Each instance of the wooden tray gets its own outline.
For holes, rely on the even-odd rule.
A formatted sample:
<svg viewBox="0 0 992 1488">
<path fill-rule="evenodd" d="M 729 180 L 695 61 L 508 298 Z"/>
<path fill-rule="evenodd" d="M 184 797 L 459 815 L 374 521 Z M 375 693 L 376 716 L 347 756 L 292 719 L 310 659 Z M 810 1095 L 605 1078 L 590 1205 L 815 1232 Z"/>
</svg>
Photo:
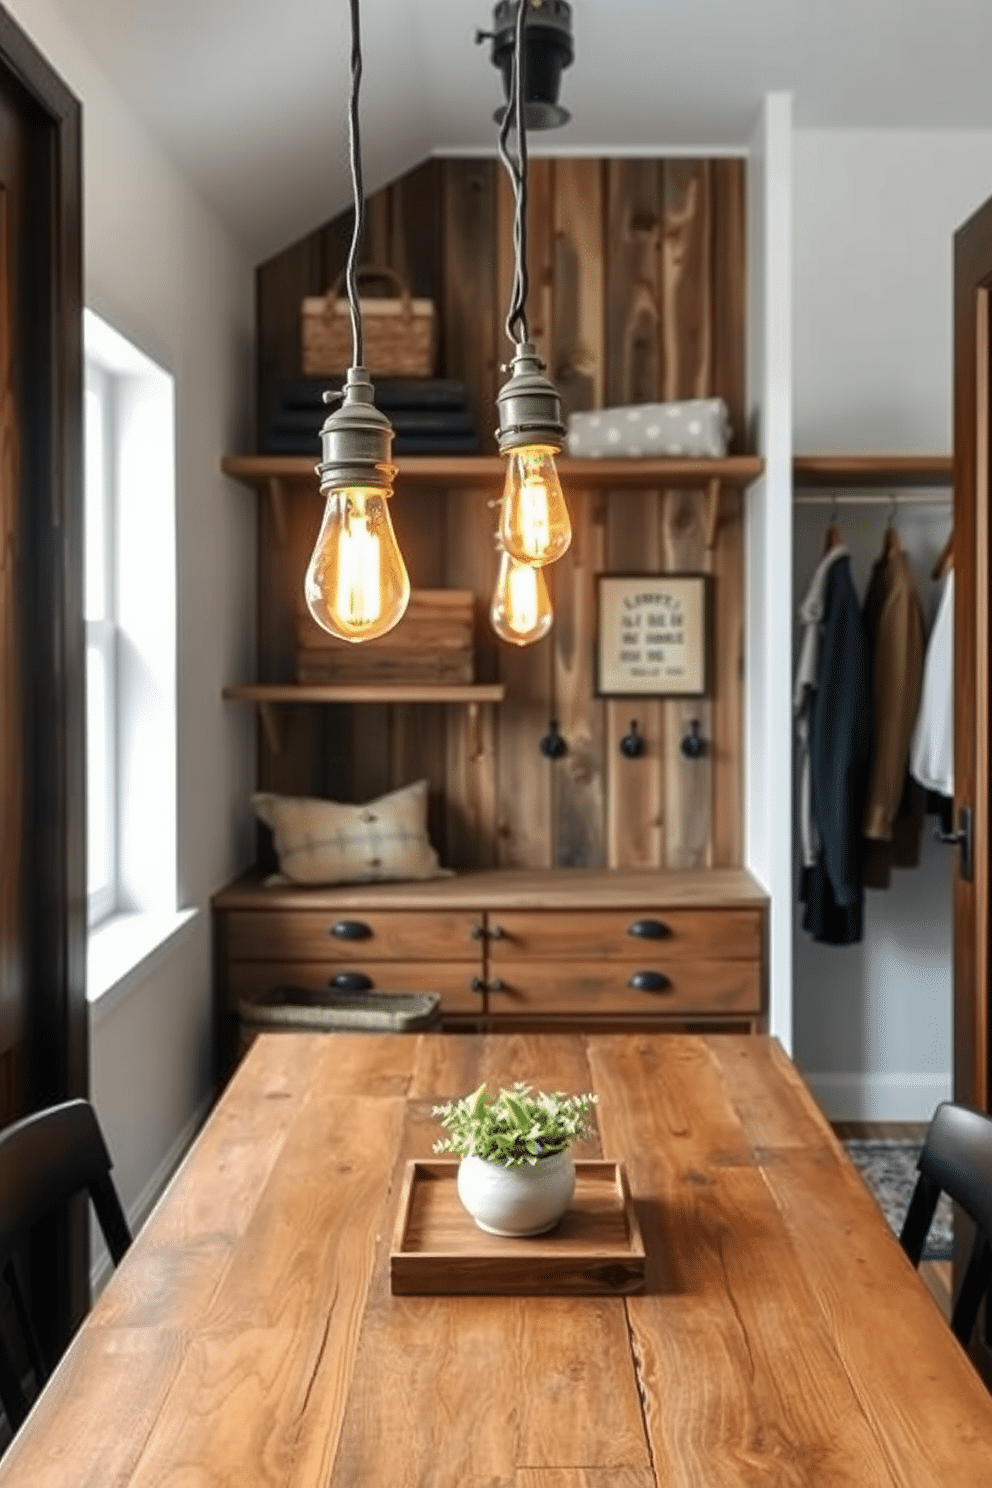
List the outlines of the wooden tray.
<svg viewBox="0 0 992 1488">
<path fill-rule="evenodd" d="M 571 1208 L 552 1232 L 530 1238 L 504 1238 L 481 1231 L 457 1198 L 457 1160 L 408 1161 L 390 1255 L 391 1291 L 397 1295 L 433 1294 L 438 1295 L 492 1294 L 625 1295 L 644 1289 L 645 1251 L 622 1165 L 611 1161 L 576 1161 L 576 1188 Z"/>
</svg>

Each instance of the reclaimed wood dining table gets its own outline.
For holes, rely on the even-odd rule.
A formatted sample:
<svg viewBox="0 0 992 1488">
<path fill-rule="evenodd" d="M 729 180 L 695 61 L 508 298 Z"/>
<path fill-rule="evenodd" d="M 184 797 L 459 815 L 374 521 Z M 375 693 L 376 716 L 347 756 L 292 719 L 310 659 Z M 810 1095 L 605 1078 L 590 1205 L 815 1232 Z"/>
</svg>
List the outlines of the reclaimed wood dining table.
<svg viewBox="0 0 992 1488">
<path fill-rule="evenodd" d="M 177 1175 L 104 1291 L 0 1466 L 0 1488 L 577 1488 L 734 1488 L 741 1486 L 980 1488 L 992 1483 L 992 1401 L 778 1042 L 768 1038 L 661 1034 L 334 1036 L 292 1033 L 260 1037 L 228 1086 Z M 513 1079 L 572 1092 L 595 1091 L 598 1133 L 579 1152 L 623 1161 L 647 1253 L 645 1290 L 632 1296 L 393 1296 L 388 1256 L 407 1159 L 429 1157 L 438 1134 L 434 1103 Z"/>
</svg>

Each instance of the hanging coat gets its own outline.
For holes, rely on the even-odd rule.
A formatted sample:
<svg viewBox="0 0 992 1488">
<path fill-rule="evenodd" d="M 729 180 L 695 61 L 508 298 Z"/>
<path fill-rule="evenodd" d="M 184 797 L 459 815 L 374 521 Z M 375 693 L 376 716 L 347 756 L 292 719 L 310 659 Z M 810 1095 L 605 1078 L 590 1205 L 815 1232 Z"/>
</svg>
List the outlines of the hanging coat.
<svg viewBox="0 0 992 1488">
<path fill-rule="evenodd" d="M 954 795 L 954 721 L 953 698 L 954 662 L 954 591 L 953 569 L 947 575 L 926 652 L 920 709 L 911 743 L 910 768 L 914 777 L 928 790 L 949 799 Z"/>
<path fill-rule="evenodd" d="M 918 860 L 923 815 L 921 794 L 907 790 L 907 771 L 910 743 L 919 708 L 923 673 L 924 623 L 922 608 L 907 558 L 894 536 L 887 538 L 887 552 L 874 564 L 864 603 L 863 614 L 871 672 L 872 702 L 872 745 L 870 775 L 863 824 L 866 852 L 864 863 L 865 883 L 873 887 L 888 887 L 892 865 L 913 866 Z"/>
<path fill-rule="evenodd" d="M 860 867 L 860 842 L 870 756 L 870 679 L 864 627 L 846 549 L 836 546 L 823 557 L 801 608 L 804 633 L 794 695 L 799 760 L 800 828 L 803 857 L 800 898 L 806 907 L 802 924 L 816 940 L 837 944 L 856 943 L 862 935 L 863 890 Z"/>
</svg>

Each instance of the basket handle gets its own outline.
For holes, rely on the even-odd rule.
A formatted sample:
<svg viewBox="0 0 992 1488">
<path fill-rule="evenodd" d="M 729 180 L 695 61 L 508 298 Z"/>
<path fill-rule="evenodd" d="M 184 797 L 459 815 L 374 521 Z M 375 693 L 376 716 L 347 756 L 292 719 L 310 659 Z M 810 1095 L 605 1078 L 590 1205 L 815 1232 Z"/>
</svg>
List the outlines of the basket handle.
<svg viewBox="0 0 992 1488">
<path fill-rule="evenodd" d="M 391 268 L 368 264 L 359 266 L 356 271 L 356 281 L 376 279 L 383 280 L 393 287 L 402 304 L 401 313 L 404 319 L 411 320 L 413 315 L 412 298 L 409 287 L 403 278 Z M 342 270 L 328 290 L 325 298 L 327 311 L 332 312 L 336 303 L 341 297 L 346 272 Z"/>
</svg>

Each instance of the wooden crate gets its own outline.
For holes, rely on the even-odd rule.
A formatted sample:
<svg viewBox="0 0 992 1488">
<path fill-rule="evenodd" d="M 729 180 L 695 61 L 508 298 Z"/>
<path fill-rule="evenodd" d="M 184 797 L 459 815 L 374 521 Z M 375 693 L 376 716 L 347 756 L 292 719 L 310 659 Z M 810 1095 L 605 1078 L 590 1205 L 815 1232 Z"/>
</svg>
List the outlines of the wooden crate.
<svg viewBox="0 0 992 1488">
<path fill-rule="evenodd" d="M 297 682 L 309 684 L 357 682 L 381 683 L 392 682 L 465 684 L 474 681 L 474 593 L 470 590 L 412 590 L 407 611 L 397 626 L 383 637 L 358 644 L 335 639 L 314 622 L 301 599 L 296 618 L 297 650 Z"/>
</svg>

